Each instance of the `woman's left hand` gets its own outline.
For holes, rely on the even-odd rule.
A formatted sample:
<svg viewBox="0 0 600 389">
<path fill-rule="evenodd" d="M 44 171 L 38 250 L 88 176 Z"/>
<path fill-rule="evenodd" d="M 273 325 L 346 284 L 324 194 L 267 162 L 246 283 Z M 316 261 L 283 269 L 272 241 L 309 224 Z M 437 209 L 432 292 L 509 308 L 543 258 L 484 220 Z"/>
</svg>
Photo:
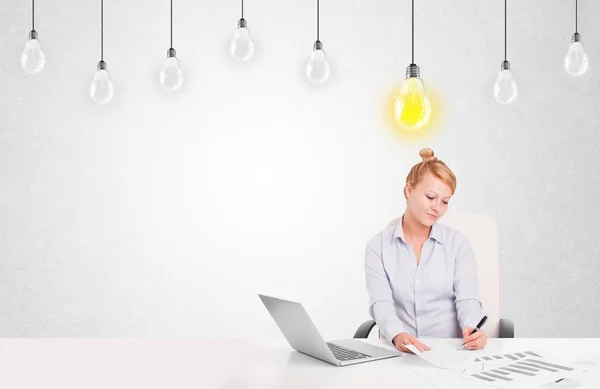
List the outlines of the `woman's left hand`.
<svg viewBox="0 0 600 389">
<path fill-rule="evenodd" d="M 487 342 L 487 336 L 483 330 L 479 330 L 473 334 L 470 335 L 474 328 L 469 327 L 465 327 L 462 331 L 464 345 L 464 349 L 465 348 L 473 350 L 478 350 L 482 349 L 486 346 Z"/>
</svg>

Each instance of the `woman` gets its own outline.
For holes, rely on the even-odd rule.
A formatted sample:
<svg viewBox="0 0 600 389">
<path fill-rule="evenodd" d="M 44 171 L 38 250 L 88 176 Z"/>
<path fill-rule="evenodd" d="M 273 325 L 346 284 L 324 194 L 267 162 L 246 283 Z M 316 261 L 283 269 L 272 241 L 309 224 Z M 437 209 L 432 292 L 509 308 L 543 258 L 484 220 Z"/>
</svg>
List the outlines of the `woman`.
<svg viewBox="0 0 600 389">
<path fill-rule="evenodd" d="M 483 329 L 469 335 L 482 317 L 482 307 L 479 298 L 476 266 L 472 249 L 466 237 L 459 232 L 436 222 L 447 211 L 448 203 L 456 188 L 456 178 L 450 169 L 441 161 L 437 159 L 430 148 L 420 150 L 421 162 L 412 167 L 407 177 L 404 190 L 407 206 L 401 221 L 376 234 L 367 244 L 365 256 L 365 268 L 367 289 L 370 299 L 370 313 L 385 337 L 400 351 L 411 352 L 404 346 L 412 344 L 422 352 L 430 349 L 417 338 L 463 338 L 467 349 L 483 349 L 488 341 Z"/>
</svg>

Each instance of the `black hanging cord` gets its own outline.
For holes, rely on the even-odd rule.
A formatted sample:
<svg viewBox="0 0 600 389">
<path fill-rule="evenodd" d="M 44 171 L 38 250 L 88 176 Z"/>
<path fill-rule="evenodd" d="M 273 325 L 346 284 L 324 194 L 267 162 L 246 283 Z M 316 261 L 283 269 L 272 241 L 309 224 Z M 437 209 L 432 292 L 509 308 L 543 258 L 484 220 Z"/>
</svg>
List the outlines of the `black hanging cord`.
<svg viewBox="0 0 600 389">
<path fill-rule="evenodd" d="M 170 48 L 173 48 L 173 0 L 170 1 L 171 11 L 170 9 L 171 15 L 170 13 L 171 18 L 170 31 Z"/>
<path fill-rule="evenodd" d="M 410 63 L 414 64 L 414 0 L 412 0 L 412 39 L 412 62 Z"/>
<path fill-rule="evenodd" d="M 32 0 L 32 30 L 35 30 L 34 26 L 35 16 L 35 11 L 34 13 L 35 5 L 35 0 Z"/>
<path fill-rule="evenodd" d="M 101 0 L 101 61 L 103 61 L 103 0 Z"/>
<path fill-rule="evenodd" d="M 245 1 L 241 0 L 241 17 L 243 20 L 244 16 L 244 2 Z"/>
<path fill-rule="evenodd" d="M 577 24 L 578 26 L 578 1 L 576 0 L 576 16 L 575 21 L 576 19 L 576 25 L 575 32 L 577 33 L 578 28 Z"/>
<path fill-rule="evenodd" d="M 505 0 L 505 62 L 507 59 L 507 0 Z"/>
<path fill-rule="evenodd" d="M 319 10 L 320 6 L 319 5 L 319 0 L 317 0 L 317 41 L 319 41 L 319 17 L 320 19 Z"/>
</svg>

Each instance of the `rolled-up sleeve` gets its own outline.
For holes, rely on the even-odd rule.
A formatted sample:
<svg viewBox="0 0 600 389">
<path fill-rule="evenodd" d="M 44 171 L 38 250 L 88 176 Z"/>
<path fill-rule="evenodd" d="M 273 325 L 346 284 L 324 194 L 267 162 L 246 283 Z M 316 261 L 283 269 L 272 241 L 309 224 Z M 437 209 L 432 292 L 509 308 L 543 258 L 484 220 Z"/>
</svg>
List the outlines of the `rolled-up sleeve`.
<svg viewBox="0 0 600 389">
<path fill-rule="evenodd" d="M 480 300 L 478 291 L 477 270 L 474 254 L 470 244 L 464 235 L 460 234 L 457 237 L 458 248 L 455 262 L 454 283 L 454 287 L 455 303 L 457 311 L 458 319 L 461 329 L 463 329 L 467 326 L 474 328 L 482 317 L 482 305 Z"/>
<path fill-rule="evenodd" d="M 402 332 L 406 332 L 404 326 L 396 314 L 392 290 L 390 284 L 382 259 L 382 235 L 378 234 L 370 240 L 366 247 L 365 256 L 365 265 L 366 285 L 370 300 L 369 311 L 370 315 L 375 321 L 387 340 L 391 343 L 394 337 Z"/>
</svg>

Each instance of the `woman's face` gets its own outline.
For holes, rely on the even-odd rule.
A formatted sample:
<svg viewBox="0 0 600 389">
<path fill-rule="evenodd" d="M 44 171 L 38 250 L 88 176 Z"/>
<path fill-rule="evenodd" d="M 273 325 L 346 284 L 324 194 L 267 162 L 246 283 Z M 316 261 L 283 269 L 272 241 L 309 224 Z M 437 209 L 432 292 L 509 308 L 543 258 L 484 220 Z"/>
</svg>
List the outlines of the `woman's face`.
<svg viewBox="0 0 600 389">
<path fill-rule="evenodd" d="M 407 184 L 405 190 L 407 197 L 407 207 L 417 221 L 423 225 L 429 227 L 436 223 L 438 219 L 444 215 L 447 209 L 449 201 L 452 195 L 451 188 L 446 184 L 428 172 L 419 183 L 414 188 Z"/>
</svg>

